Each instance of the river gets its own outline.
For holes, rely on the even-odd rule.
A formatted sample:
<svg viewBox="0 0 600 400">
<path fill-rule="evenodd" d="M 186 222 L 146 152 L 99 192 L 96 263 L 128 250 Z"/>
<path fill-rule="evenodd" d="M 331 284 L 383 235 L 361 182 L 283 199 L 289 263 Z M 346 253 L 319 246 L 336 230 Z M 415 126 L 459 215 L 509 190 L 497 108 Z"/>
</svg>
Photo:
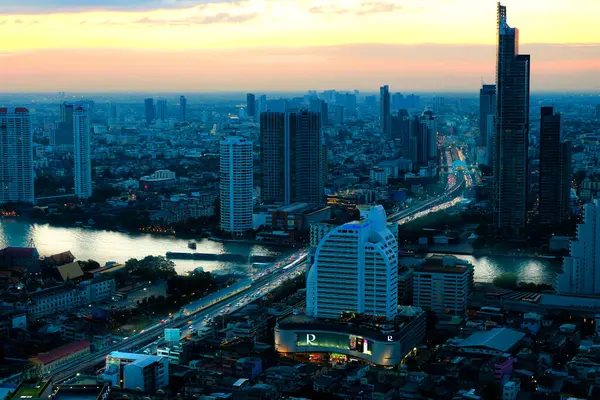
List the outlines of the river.
<svg viewBox="0 0 600 400">
<path fill-rule="evenodd" d="M 148 255 L 163 256 L 168 252 L 193 252 L 219 254 L 229 253 L 247 256 L 254 255 L 286 255 L 292 251 L 283 248 L 274 248 L 258 245 L 239 243 L 225 243 L 212 241 L 208 239 L 197 240 L 197 249 L 193 250 L 188 248 L 188 240 L 181 239 L 173 236 L 165 236 L 146 234 L 132 234 L 109 231 L 104 231 L 73 227 L 58 227 L 45 224 L 32 224 L 21 220 L 5 219 L 0 219 L 0 249 L 8 246 L 23 247 L 35 246 L 42 257 L 70 250 L 77 259 L 82 260 L 94 259 L 102 264 L 108 261 L 124 262 L 131 258 L 142 258 Z M 251 265 L 217 261 L 174 260 L 178 274 L 182 274 L 201 266 L 204 270 L 219 273 L 248 273 Z"/>
<path fill-rule="evenodd" d="M 169 236 L 159 236 L 148 234 L 131 234 L 72 227 L 57 227 L 48 225 L 32 224 L 20 220 L 0 219 L 0 248 L 8 246 L 35 246 L 40 254 L 46 256 L 70 250 L 76 258 L 82 260 L 93 259 L 103 264 L 108 261 L 124 262 L 131 258 L 142 258 L 148 255 L 165 255 L 167 251 L 194 252 L 220 254 L 228 253 L 245 255 L 287 255 L 292 251 L 284 248 L 272 248 L 259 245 L 236 243 L 222 243 L 205 239 L 198 241 L 196 250 L 189 250 L 187 240 Z M 515 273 L 520 281 L 527 282 L 554 284 L 556 274 L 560 268 L 560 261 L 538 258 L 522 258 L 487 256 L 478 257 L 458 255 L 456 257 L 474 264 L 475 280 L 479 282 L 490 282 L 498 275 L 504 272 Z M 207 271 L 219 273 L 248 273 L 251 265 L 217 261 L 174 260 L 178 273 L 184 273 L 201 266 Z"/>
</svg>

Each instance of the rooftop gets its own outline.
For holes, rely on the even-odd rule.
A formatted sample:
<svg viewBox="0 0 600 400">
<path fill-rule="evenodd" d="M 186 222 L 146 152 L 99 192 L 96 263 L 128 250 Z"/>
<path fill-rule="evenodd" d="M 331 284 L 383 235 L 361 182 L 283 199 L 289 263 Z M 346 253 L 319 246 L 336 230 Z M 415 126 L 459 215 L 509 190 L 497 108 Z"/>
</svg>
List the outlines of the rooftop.
<svg viewBox="0 0 600 400">
<path fill-rule="evenodd" d="M 498 351 L 505 352 L 510 352 L 525 335 L 524 333 L 507 328 L 496 328 L 489 331 L 479 332 L 474 333 L 457 346 L 462 348 L 469 347 L 484 347 Z"/>
<path fill-rule="evenodd" d="M 86 348 L 90 349 L 90 342 L 86 340 L 82 340 L 61 347 L 47 353 L 41 353 L 31 358 L 31 359 L 38 360 L 45 365 L 49 364 L 55 361 L 85 349 Z"/>
<path fill-rule="evenodd" d="M 84 273 L 78 262 L 71 262 L 71 263 L 63 265 L 56 267 L 63 280 L 64 281 L 81 277 L 85 274 Z"/>
<path fill-rule="evenodd" d="M 465 272 L 467 268 L 463 266 L 447 266 L 425 265 L 421 265 L 423 266 L 418 266 L 414 268 L 414 272 L 429 273 L 455 274 L 461 274 Z"/>
</svg>

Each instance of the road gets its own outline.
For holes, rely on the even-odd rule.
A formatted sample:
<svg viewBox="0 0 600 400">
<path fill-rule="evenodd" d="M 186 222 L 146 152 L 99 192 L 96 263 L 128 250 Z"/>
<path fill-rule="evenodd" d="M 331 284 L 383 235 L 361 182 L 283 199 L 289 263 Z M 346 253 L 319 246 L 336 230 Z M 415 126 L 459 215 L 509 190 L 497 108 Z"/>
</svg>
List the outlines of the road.
<svg viewBox="0 0 600 400">
<path fill-rule="evenodd" d="M 132 336 L 101 350 L 62 366 L 53 371 L 52 381 L 56 384 L 75 374 L 79 371 L 95 366 L 103 362 L 109 353 L 115 351 L 127 351 L 131 349 L 138 349 L 160 339 L 166 328 L 182 329 L 182 335 L 186 335 L 189 331 L 189 326 L 199 329 L 205 324 L 207 320 L 224 314 L 231 313 L 275 289 L 285 280 L 304 272 L 307 256 L 307 251 L 303 250 L 287 258 L 285 262 L 280 262 L 265 275 L 257 275 L 255 280 L 249 279 L 239 283 L 235 294 L 226 291 L 219 294 L 213 294 L 200 311 L 196 312 L 192 309 L 185 316 L 180 312 L 173 318 L 147 328 Z M 401 223 L 436 210 L 460 197 L 461 193 L 460 189 L 464 188 L 464 175 L 458 171 L 458 179 L 454 173 L 448 177 L 448 184 L 444 193 L 417 205 L 388 217 L 388 221 Z"/>
</svg>

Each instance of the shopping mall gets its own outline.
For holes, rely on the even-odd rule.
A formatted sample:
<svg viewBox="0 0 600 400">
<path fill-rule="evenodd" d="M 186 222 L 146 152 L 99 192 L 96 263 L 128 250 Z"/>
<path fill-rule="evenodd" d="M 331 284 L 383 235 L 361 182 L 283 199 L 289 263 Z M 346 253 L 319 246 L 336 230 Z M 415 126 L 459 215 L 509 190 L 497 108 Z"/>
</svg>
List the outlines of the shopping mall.
<svg viewBox="0 0 600 400">
<path fill-rule="evenodd" d="M 393 322 L 381 322 L 374 318 L 362 315 L 353 315 L 349 317 L 337 319 L 318 319 L 303 315 L 292 315 L 278 322 L 275 331 L 275 347 L 278 352 L 290 356 L 303 354 L 312 359 L 318 358 L 325 353 L 331 357 L 347 360 L 357 359 L 371 364 L 383 366 L 394 366 L 400 364 L 402 359 L 422 341 L 426 331 L 426 315 L 421 309 L 413 307 L 401 307 Z"/>
</svg>

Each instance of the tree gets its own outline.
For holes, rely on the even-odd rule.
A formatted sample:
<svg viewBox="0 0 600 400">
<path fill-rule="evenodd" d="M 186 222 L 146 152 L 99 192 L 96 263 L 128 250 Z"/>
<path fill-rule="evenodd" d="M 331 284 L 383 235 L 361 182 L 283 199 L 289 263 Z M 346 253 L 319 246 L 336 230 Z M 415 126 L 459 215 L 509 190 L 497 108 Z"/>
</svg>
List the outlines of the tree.
<svg viewBox="0 0 600 400">
<path fill-rule="evenodd" d="M 510 273 L 503 273 L 494 278 L 493 283 L 495 286 L 506 289 L 510 289 L 512 290 L 517 289 L 518 285 L 518 279 L 516 274 Z"/>
<path fill-rule="evenodd" d="M 134 258 L 127 261 L 125 265 L 128 272 L 139 277 L 143 280 L 154 281 L 166 280 L 177 276 L 174 262 L 162 256 L 146 256 L 143 260 L 138 260 Z"/>
<path fill-rule="evenodd" d="M 97 269 L 101 267 L 99 263 L 96 261 L 91 259 L 87 261 L 79 261 L 79 263 L 83 271 L 87 272 L 90 271 Z"/>
</svg>

